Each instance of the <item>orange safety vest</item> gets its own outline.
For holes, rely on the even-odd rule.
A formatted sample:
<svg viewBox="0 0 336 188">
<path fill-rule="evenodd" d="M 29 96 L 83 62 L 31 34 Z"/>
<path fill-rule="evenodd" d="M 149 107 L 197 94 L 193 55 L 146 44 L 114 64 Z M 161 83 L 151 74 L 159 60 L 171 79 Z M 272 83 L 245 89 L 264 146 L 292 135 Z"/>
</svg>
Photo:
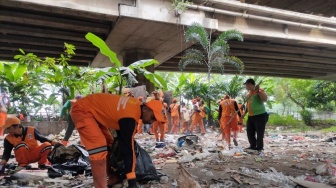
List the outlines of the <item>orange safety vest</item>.
<svg viewBox="0 0 336 188">
<path fill-rule="evenodd" d="M 233 116 L 235 113 L 235 109 L 234 104 L 235 100 L 231 99 L 226 99 L 224 100 L 220 103 L 220 104 L 222 108 L 222 117 Z"/>
<path fill-rule="evenodd" d="M 171 112 L 171 116 L 174 117 L 178 117 L 179 115 L 178 111 L 179 105 L 175 103 L 170 105 Z"/>
<path fill-rule="evenodd" d="M 125 97 L 117 95 L 113 95 L 104 93 L 97 94 L 93 94 L 77 100 L 76 105 L 79 105 L 83 109 L 88 112 L 92 113 L 95 119 L 101 124 L 107 127 L 114 129 L 119 130 L 118 121 L 123 118 L 131 118 L 138 122 L 140 118 L 141 114 L 141 108 L 140 110 L 141 103 L 139 100 L 133 97 Z"/>
<path fill-rule="evenodd" d="M 23 141 L 22 139 L 24 138 L 20 137 L 16 137 L 13 135 L 7 135 L 5 139 L 7 139 L 16 149 L 22 146 L 28 146 L 29 149 L 33 149 L 37 147 L 38 147 L 38 143 L 35 137 L 34 131 L 35 133 L 35 128 L 30 126 L 28 127 L 27 128 L 27 132 L 25 137 Z"/>
</svg>

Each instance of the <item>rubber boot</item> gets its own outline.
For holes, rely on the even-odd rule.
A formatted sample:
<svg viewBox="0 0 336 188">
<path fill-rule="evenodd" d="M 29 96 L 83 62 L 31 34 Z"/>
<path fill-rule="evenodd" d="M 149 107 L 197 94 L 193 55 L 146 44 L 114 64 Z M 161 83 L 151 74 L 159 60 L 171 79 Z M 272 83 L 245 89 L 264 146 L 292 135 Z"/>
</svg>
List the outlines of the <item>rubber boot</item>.
<svg viewBox="0 0 336 188">
<path fill-rule="evenodd" d="M 91 160 L 91 170 L 93 178 L 94 183 L 94 187 L 97 188 L 105 188 L 107 187 L 106 170 L 106 160 Z"/>
<path fill-rule="evenodd" d="M 62 145 L 67 146 L 69 142 L 69 141 L 62 140 L 61 143 Z"/>
</svg>

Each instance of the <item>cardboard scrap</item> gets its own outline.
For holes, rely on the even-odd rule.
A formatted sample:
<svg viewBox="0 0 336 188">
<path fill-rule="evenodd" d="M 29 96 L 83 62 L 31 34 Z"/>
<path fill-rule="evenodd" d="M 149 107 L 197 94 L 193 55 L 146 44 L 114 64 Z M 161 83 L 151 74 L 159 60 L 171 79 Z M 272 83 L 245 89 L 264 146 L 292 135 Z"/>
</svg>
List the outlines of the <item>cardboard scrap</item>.
<svg viewBox="0 0 336 188">
<path fill-rule="evenodd" d="M 177 180 L 179 188 L 201 188 L 200 184 L 196 181 L 195 181 L 191 175 L 183 166 L 184 165 L 179 164 L 180 169 L 179 174 L 179 176 Z"/>
<path fill-rule="evenodd" d="M 313 182 L 301 180 L 294 178 L 290 177 L 291 180 L 300 185 L 308 188 L 331 188 L 333 187 L 320 183 Z"/>
</svg>

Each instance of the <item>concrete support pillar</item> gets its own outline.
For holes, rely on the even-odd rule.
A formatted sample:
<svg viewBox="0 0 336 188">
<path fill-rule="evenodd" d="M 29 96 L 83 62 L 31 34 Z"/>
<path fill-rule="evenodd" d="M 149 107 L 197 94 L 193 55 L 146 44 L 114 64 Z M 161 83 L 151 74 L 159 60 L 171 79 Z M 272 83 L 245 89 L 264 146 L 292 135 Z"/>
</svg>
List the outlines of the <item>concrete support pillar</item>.
<svg viewBox="0 0 336 188">
<path fill-rule="evenodd" d="M 128 50 L 124 50 L 122 54 L 123 56 L 123 65 L 126 66 L 127 66 L 139 60 L 150 59 L 154 58 L 153 57 L 148 51 L 137 49 L 130 49 Z M 139 83 L 135 86 L 146 85 L 146 89 L 148 93 L 152 92 L 154 89 L 154 84 L 153 84 L 146 79 L 143 75 L 137 74 L 137 79 Z M 152 72 L 154 72 L 154 65 L 148 67 L 146 67 L 146 70 Z"/>
</svg>

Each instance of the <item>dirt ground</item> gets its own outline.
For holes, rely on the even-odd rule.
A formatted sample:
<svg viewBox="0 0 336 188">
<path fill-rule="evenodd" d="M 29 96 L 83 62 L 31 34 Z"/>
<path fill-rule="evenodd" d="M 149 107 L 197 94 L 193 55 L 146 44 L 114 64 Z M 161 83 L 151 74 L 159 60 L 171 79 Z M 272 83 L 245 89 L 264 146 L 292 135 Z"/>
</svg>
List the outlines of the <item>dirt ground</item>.
<svg viewBox="0 0 336 188">
<path fill-rule="evenodd" d="M 160 162 L 156 166 L 162 172 L 168 176 L 168 181 L 167 185 L 158 185 L 155 187 L 171 187 L 181 175 L 179 165 L 181 164 L 202 187 L 293 187 L 297 185 L 288 178 L 291 177 L 297 177 L 302 180 L 309 179 L 312 181 L 328 184 L 331 176 L 320 176 L 316 174 L 316 167 L 325 164 L 326 159 L 335 164 L 336 159 L 335 155 L 336 151 L 335 143 L 331 142 L 323 142 L 326 138 L 335 136 L 331 134 L 327 135 L 323 135 L 317 132 L 311 133 L 268 133 L 265 139 L 265 149 L 262 156 L 255 152 L 245 153 L 244 151 L 237 156 L 225 156 L 221 155 L 221 151 L 228 149 L 221 146 L 226 145 L 216 137 L 217 133 L 208 133 L 203 137 L 199 135 L 202 142 L 209 142 L 209 140 L 217 145 L 210 157 L 200 160 L 195 159 L 191 162 L 183 163 L 178 163 L 182 152 L 173 157 L 169 157 L 164 163 L 155 152 L 151 155 L 155 163 Z M 240 133 L 238 141 L 239 145 L 235 150 L 240 150 L 249 146 L 247 140 L 246 133 Z M 138 136 L 140 141 L 151 136 Z M 173 137 L 177 141 L 176 136 L 168 135 L 168 140 L 175 140 L 170 138 Z M 147 145 L 138 141 L 145 147 Z M 188 148 L 189 153 L 193 150 Z M 173 143 L 167 144 L 171 146 Z"/>
<path fill-rule="evenodd" d="M 320 174 L 316 174 L 316 167 L 325 165 L 327 160 L 332 164 L 336 164 L 336 149 L 335 142 L 323 142 L 327 139 L 336 136 L 333 134 L 322 134 L 318 132 L 302 133 L 296 133 L 270 132 L 266 134 L 265 141 L 265 150 L 261 156 L 256 152 L 244 152 L 243 149 L 249 146 L 245 132 L 239 134 L 238 142 L 239 146 L 229 150 L 223 141 L 219 141 L 215 132 L 209 132 L 204 136 L 197 134 L 199 139 L 197 143 L 195 142 L 178 146 L 178 140 L 182 135 L 167 135 L 166 140 L 165 147 L 161 148 L 155 148 L 156 144 L 153 135 L 144 134 L 140 135 L 136 135 L 136 140 L 150 155 L 157 170 L 166 175 L 159 181 L 151 181 L 140 185 L 144 188 L 171 188 L 183 187 L 182 184 L 186 187 L 208 187 L 212 188 L 233 187 L 300 187 L 290 179 L 295 178 L 310 183 L 314 182 L 322 183 L 312 185 L 312 187 L 320 187 L 327 185 L 330 187 L 336 187 L 332 182 L 332 176 L 327 172 Z M 17 179 L 29 179 L 26 181 L 35 181 L 26 186 L 18 184 L 16 180 L 10 187 L 92 187 L 92 178 L 88 177 L 65 177 L 53 179 L 48 179 L 46 171 L 26 172 L 17 173 Z M 77 186 L 67 186 L 72 181 L 78 181 Z M 73 138 L 72 143 L 78 142 L 78 135 Z M 39 186 L 37 184 L 45 185 Z"/>
</svg>

